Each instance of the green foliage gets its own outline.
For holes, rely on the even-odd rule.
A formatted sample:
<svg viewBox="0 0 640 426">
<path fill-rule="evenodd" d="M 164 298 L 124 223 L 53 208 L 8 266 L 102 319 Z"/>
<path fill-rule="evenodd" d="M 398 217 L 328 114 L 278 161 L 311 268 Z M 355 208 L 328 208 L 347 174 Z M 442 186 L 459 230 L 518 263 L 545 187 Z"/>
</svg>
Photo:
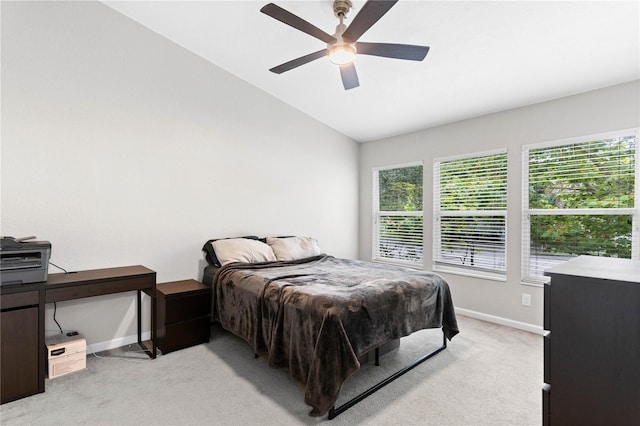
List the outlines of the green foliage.
<svg viewBox="0 0 640 426">
<path fill-rule="evenodd" d="M 624 137 L 534 150 L 530 151 L 529 160 L 529 203 L 531 209 L 603 208 L 634 208 L 635 137 Z"/>
<path fill-rule="evenodd" d="M 442 162 L 440 166 L 440 207 L 441 211 L 492 210 L 506 209 L 507 199 L 507 157 L 506 153 L 455 160 Z"/>
<path fill-rule="evenodd" d="M 632 234 L 632 217 L 628 215 L 575 215 L 571 216 L 531 216 L 531 243 L 532 253 L 542 253 L 550 255 L 564 255 L 568 256 L 589 255 L 625 258 L 631 258 Z"/>
<path fill-rule="evenodd" d="M 473 215 L 473 211 L 506 210 L 507 202 L 507 153 L 489 155 L 444 161 L 439 164 L 440 182 L 440 240 L 442 251 L 447 253 L 454 263 L 481 267 L 486 265 L 490 258 L 494 268 L 493 259 L 504 258 L 505 240 L 505 218 L 501 216 L 494 217 Z M 447 212 L 465 212 L 464 216 L 447 216 Z M 477 256 L 481 253 L 485 253 L 482 259 Z"/>
<path fill-rule="evenodd" d="M 423 207 L 423 169 L 422 165 L 382 170 L 379 171 L 379 199 L 380 211 L 420 211 Z"/>
<path fill-rule="evenodd" d="M 379 212 L 418 212 L 423 210 L 423 165 L 412 166 L 381 170 L 378 172 L 379 186 Z M 423 215 L 385 215 L 380 218 L 379 229 L 380 242 L 379 247 L 379 252 L 382 257 L 396 259 L 400 259 L 417 262 L 422 262 L 423 230 Z"/>
<path fill-rule="evenodd" d="M 529 204 L 531 209 L 590 209 L 633 208 L 635 201 L 635 137 L 629 136 L 533 150 L 529 153 Z M 589 215 L 545 216 L 531 215 L 531 242 L 532 252 L 541 252 L 547 254 L 577 255 L 584 254 L 630 258 L 632 219 L 626 215 Z"/>
</svg>

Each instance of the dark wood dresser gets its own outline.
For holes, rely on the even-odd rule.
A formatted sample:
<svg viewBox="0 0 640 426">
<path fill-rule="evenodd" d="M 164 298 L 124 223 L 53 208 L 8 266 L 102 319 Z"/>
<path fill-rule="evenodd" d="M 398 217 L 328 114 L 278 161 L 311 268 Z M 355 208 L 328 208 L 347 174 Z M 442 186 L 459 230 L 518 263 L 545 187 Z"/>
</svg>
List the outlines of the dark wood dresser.
<svg viewBox="0 0 640 426">
<path fill-rule="evenodd" d="M 158 348 L 165 354 L 177 350 L 209 341 L 210 333 L 211 288 L 195 280 L 177 281 L 157 284 L 158 340 Z"/>
<path fill-rule="evenodd" d="M 581 256 L 545 271 L 550 280 L 544 290 L 544 327 L 545 331 L 544 352 L 543 425 L 640 425 L 640 261 L 586 256 Z"/>
</svg>

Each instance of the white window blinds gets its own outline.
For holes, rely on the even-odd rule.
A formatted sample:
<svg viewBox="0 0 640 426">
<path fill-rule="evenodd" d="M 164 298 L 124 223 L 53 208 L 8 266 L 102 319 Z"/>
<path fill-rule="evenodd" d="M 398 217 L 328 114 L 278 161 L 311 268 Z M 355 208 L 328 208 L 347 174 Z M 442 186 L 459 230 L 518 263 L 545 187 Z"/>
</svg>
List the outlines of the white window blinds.
<svg viewBox="0 0 640 426">
<path fill-rule="evenodd" d="M 423 167 L 421 162 L 384 168 L 377 168 L 373 170 L 373 260 L 405 264 L 413 266 L 423 266 Z"/>
<path fill-rule="evenodd" d="M 638 183 L 637 150 L 637 129 L 622 131 L 576 139 L 523 147 L 523 281 L 542 282 L 544 270 L 579 255 L 589 255 L 638 259 L 638 205 L 635 195 L 635 188 Z"/>
<path fill-rule="evenodd" d="M 503 274 L 506 272 L 506 219 L 507 197 L 507 150 L 501 150 L 462 157 L 434 160 L 434 264 L 472 270 Z"/>
</svg>

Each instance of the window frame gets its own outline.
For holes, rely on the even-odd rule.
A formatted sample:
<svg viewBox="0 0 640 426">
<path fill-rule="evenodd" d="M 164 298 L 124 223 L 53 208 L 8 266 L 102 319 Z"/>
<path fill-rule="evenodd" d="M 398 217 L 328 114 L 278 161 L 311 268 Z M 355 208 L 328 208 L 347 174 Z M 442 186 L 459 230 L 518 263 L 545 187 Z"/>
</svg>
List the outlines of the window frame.
<svg viewBox="0 0 640 426">
<path fill-rule="evenodd" d="M 507 267 L 508 235 L 508 175 L 509 161 L 507 148 L 491 150 L 437 158 L 433 159 L 433 245 L 432 262 L 434 271 L 451 273 L 461 275 L 500 281 L 506 281 Z M 506 201 L 504 208 L 496 210 L 441 210 L 440 196 L 441 192 L 441 177 L 440 173 L 442 163 L 460 160 L 479 159 L 503 154 L 506 160 L 505 179 L 505 192 L 504 196 Z M 500 270 L 479 266 L 464 265 L 443 261 L 441 257 L 442 251 L 442 238 L 441 221 L 442 217 L 463 217 L 496 216 L 504 218 L 504 246 L 503 257 L 504 270 Z"/>
<path fill-rule="evenodd" d="M 410 162 L 391 165 L 375 167 L 372 168 L 372 261 L 383 263 L 394 264 L 418 269 L 422 269 L 424 264 L 424 166 L 423 161 Z M 422 166 L 423 178 L 422 210 L 418 211 L 380 211 L 379 171 L 387 170 L 414 167 L 417 166 Z M 422 233 L 421 237 L 423 250 L 423 254 L 422 259 L 418 262 L 380 256 L 380 231 L 379 225 L 381 216 L 418 216 L 422 217 Z"/>
<path fill-rule="evenodd" d="M 638 138 L 640 128 L 630 128 L 601 133 L 524 145 L 522 147 L 522 187 L 521 192 L 522 196 L 521 241 L 521 283 L 526 285 L 541 286 L 550 281 L 549 277 L 529 274 L 531 263 L 531 216 L 565 216 L 628 215 L 632 216 L 632 242 L 631 259 L 640 260 L 640 234 L 639 230 L 640 222 L 640 195 L 637 191 L 640 187 L 640 142 Z M 619 208 L 590 208 L 548 209 L 533 209 L 529 207 L 529 152 L 533 150 L 571 145 L 627 136 L 632 134 L 635 138 L 634 205 L 633 207 Z"/>
</svg>

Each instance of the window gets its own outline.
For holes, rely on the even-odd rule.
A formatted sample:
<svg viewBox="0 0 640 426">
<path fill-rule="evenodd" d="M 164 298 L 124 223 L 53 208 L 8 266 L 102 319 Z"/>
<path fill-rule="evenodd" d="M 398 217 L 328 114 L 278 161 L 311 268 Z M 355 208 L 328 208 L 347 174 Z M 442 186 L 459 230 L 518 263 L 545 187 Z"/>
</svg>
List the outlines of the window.
<svg viewBox="0 0 640 426">
<path fill-rule="evenodd" d="M 546 269 L 580 255 L 588 255 L 638 259 L 638 203 L 635 196 L 635 188 L 638 183 L 637 128 L 605 134 L 523 147 L 523 282 L 541 283 L 545 281 L 543 274 Z"/>
<path fill-rule="evenodd" d="M 501 150 L 459 157 L 434 160 L 434 259 L 435 269 L 504 279 L 506 271 L 506 220 L 507 198 L 507 150 Z"/>
<path fill-rule="evenodd" d="M 377 168 L 373 170 L 373 239 L 373 259 L 377 261 L 384 261 L 404 264 L 412 266 L 422 266 L 423 260 L 423 168 L 422 163 L 405 164 L 386 168 Z"/>
</svg>

